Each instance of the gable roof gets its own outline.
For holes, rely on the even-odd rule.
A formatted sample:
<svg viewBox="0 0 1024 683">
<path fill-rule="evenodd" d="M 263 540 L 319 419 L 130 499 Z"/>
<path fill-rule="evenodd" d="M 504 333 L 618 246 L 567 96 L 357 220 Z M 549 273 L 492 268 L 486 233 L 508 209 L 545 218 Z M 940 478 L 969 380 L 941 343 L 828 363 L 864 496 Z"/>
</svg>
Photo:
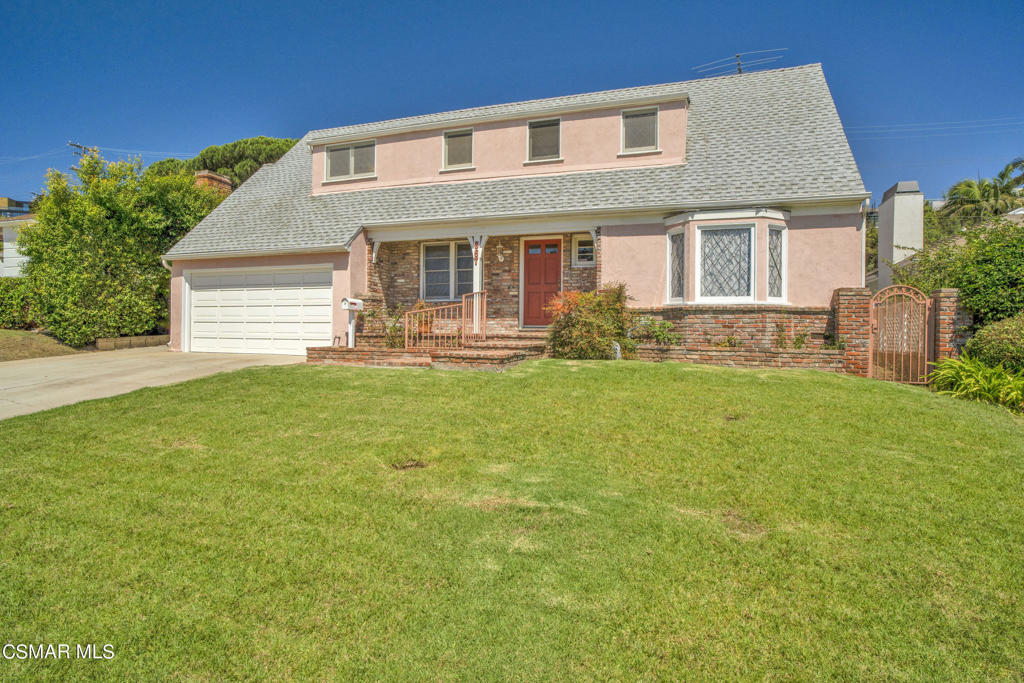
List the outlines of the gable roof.
<svg viewBox="0 0 1024 683">
<path fill-rule="evenodd" d="M 684 89 L 690 99 L 686 143 L 686 162 L 678 165 L 575 172 L 358 190 L 313 196 L 310 140 L 324 131 L 307 134 L 275 164 L 264 166 L 169 251 L 168 258 L 345 249 L 363 226 L 424 222 L 638 211 L 678 211 L 709 206 L 779 205 L 813 199 L 861 199 L 867 196 L 819 63 L 811 65 L 648 87 Z M 600 99 L 605 92 L 570 97 Z"/>
</svg>

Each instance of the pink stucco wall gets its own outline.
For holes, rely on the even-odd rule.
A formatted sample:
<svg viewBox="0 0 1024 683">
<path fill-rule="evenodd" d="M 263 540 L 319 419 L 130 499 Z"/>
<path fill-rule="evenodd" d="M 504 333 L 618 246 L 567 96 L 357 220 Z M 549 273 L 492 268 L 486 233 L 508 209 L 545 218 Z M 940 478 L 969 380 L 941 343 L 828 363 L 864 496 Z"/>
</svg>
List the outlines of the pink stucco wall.
<svg viewBox="0 0 1024 683">
<path fill-rule="evenodd" d="M 634 299 L 630 305 L 645 307 L 665 305 L 667 251 L 666 226 L 659 222 L 655 224 L 639 225 L 611 226 L 601 227 L 601 283 L 626 282 L 630 296 Z"/>
<path fill-rule="evenodd" d="M 805 215 L 792 217 L 787 222 L 764 218 L 732 220 L 693 221 L 689 223 L 617 226 L 601 227 L 601 282 L 626 281 L 635 306 L 645 307 L 667 305 L 667 230 L 683 225 L 686 236 L 686 301 L 694 301 L 696 290 L 696 231 L 700 225 L 752 224 L 756 226 L 755 302 L 767 302 L 768 280 L 767 257 L 767 234 L 770 225 L 788 225 L 787 248 L 786 303 L 799 306 L 829 306 L 833 290 L 840 287 L 860 287 L 862 282 L 863 249 L 860 213 Z"/>
<path fill-rule="evenodd" d="M 473 170 L 442 171 L 443 132 L 457 127 L 376 138 L 376 179 L 324 183 L 325 160 L 324 145 L 313 147 L 313 194 L 340 192 L 376 187 L 483 179 L 528 174 L 533 175 L 621 167 L 677 164 L 684 161 L 687 108 L 686 101 L 659 104 L 659 153 L 621 156 L 621 108 L 568 114 L 561 117 L 561 161 L 527 164 L 527 119 L 473 125 Z"/>
<path fill-rule="evenodd" d="M 789 303 L 803 306 L 828 305 L 834 289 L 841 287 L 862 287 L 864 248 L 861 230 L 861 215 L 857 213 L 793 216 L 789 222 L 788 242 L 789 246 Z"/>
<path fill-rule="evenodd" d="M 333 269 L 333 305 L 337 313 L 342 298 L 349 296 L 351 291 L 350 282 L 349 253 L 325 253 L 191 260 L 180 260 L 172 263 L 170 290 L 170 350 L 180 351 L 182 347 L 182 301 L 184 282 L 184 272 L 208 269 L 221 269 L 236 268 L 240 269 L 276 266 L 295 266 L 325 264 L 330 264 Z M 346 316 L 334 315 L 333 336 L 344 338 L 347 321 Z"/>
</svg>

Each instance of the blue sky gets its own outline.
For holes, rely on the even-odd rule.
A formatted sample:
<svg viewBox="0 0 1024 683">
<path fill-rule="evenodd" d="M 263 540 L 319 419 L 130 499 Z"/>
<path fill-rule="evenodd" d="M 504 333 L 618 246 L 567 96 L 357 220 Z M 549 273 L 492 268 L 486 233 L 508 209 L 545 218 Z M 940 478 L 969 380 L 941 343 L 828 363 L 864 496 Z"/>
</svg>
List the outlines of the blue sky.
<svg viewBox="0 0 1024 683">
<path fill-rule="evenodd" d="M 642 3 L 470 2 L 281 3 L 252 0 L 246 3 L 15 2 L 0 8 L 0 63 L 4 95 L 0 104 L 0 194 L 25 199 L 42 187 L 47 167 L 67 169 L 75 160 L 64 144 L 69 140 L 102 147 L 108 159 L 139 153 L 147 163 L 169 155 L 190 156 L 206 146 L 255 135 L 298 137 L 311 129 L 539 97 L 689 79 L 700 75 L 692 67 L 741 51 L 788 47 L 777 67 L 822 62 L 866 184 L 876 200 L 895 180 L 916 179 L 931 198 L 962 177 L 991 176 L 1012 158 L 1024 156 L 1024 88 L 1015 58 L 1022 10 L 1019 0 L 993 0 L 972 5 L 926 2 L 696 2 Z"/>
</svg>

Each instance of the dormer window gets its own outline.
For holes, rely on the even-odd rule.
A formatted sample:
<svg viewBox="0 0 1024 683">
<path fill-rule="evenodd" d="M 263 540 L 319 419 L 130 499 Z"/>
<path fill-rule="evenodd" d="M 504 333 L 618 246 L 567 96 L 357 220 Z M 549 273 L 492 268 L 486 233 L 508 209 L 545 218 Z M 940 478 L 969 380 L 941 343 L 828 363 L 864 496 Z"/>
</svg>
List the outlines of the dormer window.
<svg viewBox="0 0 1024 683">
<path fill-rule="evenodd" d="M 550 119 L 546 120 L 529 122 L 528 161 L 552 161 L 560 159 L 560 119 Z"/>
<path fill-rule="evenodd" d="M 622 112 L 622 153 L 633 153 L 654 152 L 658 151 L 658 109 L 656 107 L 642 109 L 626 110 Z"/>
<path fill-rule="evenodd" d="M 448 131 L 444 133 L 444 150 L 443 169 L 467 169 L 472 167 L 473 161 L 473 129 L 463 129 L 465 130 Z"/>
<path fill-rule="evenodd" d="M 375 171 L 375 142 L 371 140 L 350 144 L 329 146 L 326 151 L 326 159 L 325 180 L 342 180 L 374 177 Z"/>
</svg>

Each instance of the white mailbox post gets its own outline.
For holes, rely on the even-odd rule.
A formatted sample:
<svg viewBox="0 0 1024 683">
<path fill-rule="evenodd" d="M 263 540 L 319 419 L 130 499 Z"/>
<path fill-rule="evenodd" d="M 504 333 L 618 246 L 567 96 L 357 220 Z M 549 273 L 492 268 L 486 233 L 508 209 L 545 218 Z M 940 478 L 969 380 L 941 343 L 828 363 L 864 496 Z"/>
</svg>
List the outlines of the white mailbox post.
<svg viewBox="0 0 1024 683">
<path fill-rule="evenodd" d="M 347 348 L 355 348 L 355 325 L 357 312 L 364 310 L 364 303 L 362 299 L 348 298 L 343 298 L 341 304 L 341 310 L 348 310 L 348 321 Z"/>
</svg>

